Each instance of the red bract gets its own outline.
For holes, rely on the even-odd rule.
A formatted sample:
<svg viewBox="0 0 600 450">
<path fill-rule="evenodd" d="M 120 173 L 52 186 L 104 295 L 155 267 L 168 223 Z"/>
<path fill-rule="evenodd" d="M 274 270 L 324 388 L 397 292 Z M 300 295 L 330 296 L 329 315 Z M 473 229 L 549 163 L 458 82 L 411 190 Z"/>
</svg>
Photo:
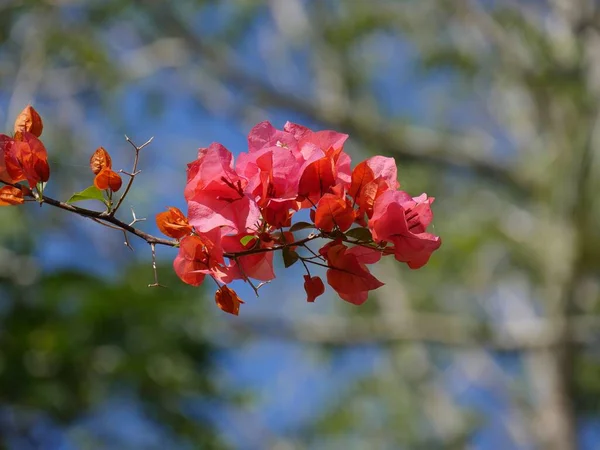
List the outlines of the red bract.
<svg viewBox="0 0 600 450">
<path fill-rule="evenodd" d="M 236 260 L 240 273 L 247 278 L 251 278 L 263 281 L 268 281 L 275 278 L 273 267 L 273 251 L 263 251 L 243 256 L 239 256 Z M 261 239 L 256 239 L 250 240 L 245 246 L 241 243 L 243 238 L 251 235 L 245 234 L 229 236 L 223 237 L 222 243 L 224 251 L 230 253 L 238 253 L 248 251 L 254 248 L 261 249 L 266 249 L 273 246 L 273 242 L 266 242 Z"/>
<path fill-rule="evenodd" d="M 15 121 L 14 126 L 14 132 L 29 132 L 38 137 L 42 134 L 43 126 L 42 120 L 40 116 L 34 108 L 30 104 L 24 108 Z"/>
<path fill-rule="evenodd" d="M 122 184 L 122 180 L 118 173 L 114 172 L 111 168 L 107 167 L 99 172 L 96 176 L 94 180 L 94 184 L 98 189 L 103 190 L 109 190 L 115 192 L 121 188 Z"/>
<path fill-rule="evenodd" d="M 188 218 L 190 223 L 198 232 L 207 232 L 218 227 L 223 227 L 225 233 L 235 233 L 244 232 L 257 225 L 260 218 L 260 211 L 255 201 L 243 192 L 247 184 L 247 180 L 239 176 L 232 167 L 233 158 L 230 152 L 220 144 L 213 143 L 209 148 L 200 149 L 197 160 L 188 165 L 188 180 L 184 193 L 185 197 L 188 202 Z"/>
<path fill-rule="evenodd" d="M 304 275 L 304 288 L 307 294 L 307 302 L 314 302 L 316 298 L 324 293 L 325 289 L 324 284 L 320 277 L 317 276 L 311 277 L 308 275 Z"/>
<path fill-rule="evenodd" d="M 413 198 L 404 191 L 388 191 L 381 195 L 375 202 L 372 216 L 368 224 L 374 240 L 378 242 L 390 242 L 394 244 L 393 250 L 396 260 L 407 263 L 410 268 L 415 269 L 420 268 L 428 262 L 432 252 L 439 248 L 441 244 L 441 240 L 438 236 L 425 232 L 433 217 L 430 206 L 434 199 L 428 198 L 426 194 Z"/>
<path fill-rule="evenodd" d="M 345 188 L 349 187 L 351 178 L 350 173 L 350 159 L 348 155 L 344 153 L 341 147 L 336 149 L 332 147 L 326 151 L 325 156 L 309 163 L 304 170 L 300 179 L 298 190 L 299 194 L 309 200 L 302 207 L 310 207 L 318 202 L 321 197 L 326 193 L 330 192 L 336 185 L 340 185 Z M 310 148 L 313 148 L 311 144 Z"/>
<path fill-rule="evenodd" d="M 24 195 L 22 190 L 18 188 L 11 186 L 4 186 L 0 188 L 0 206 L 18 205 L 24 203 Z"/>
<path fill-rule="evenodd" d="M 261 207 L 263 214 L 268 223 L 276 227 L 289 226 L 290 210 L 298 210 L 299 204 L 296 200 L 298 193 L 298 184 L 303 161 L 298 152 L 294 152 L 279 141 L 277 141 L 277 145 L 263 148 L 239 155 L 236 165 L 236 171 L 250 181 L 245 191 L 258 202 L 256 203 Z M 295 148 L 295 141 L 288 135 L 291 140 L 290 144 Z"/>
<path fill-rule="evenodd" d="M 381 156 L 375 156 L 364 161 L 358 164 L 352 173 L 352 181 L 348 194 L 354 198 L 355 203 L 359 208 L 357 214 L 357 221 L 365 226 L 364 214 L 371 218 L 374 203 L 377 197 L 386 191 L 398 189 L 399 185 L 397 178 L 397 171 L 394 159 Z"/>
<path fill-rule="evenodd" d="M 265 148 L 277 146 L 294 151 L 297 149 L 297 140 L 296 136 L 284 129 L 284 131 L 278 130 L 267 121 L 263 121 L 252 128 L 248 135 L 248 146 L 249 152 L 259 151 Z"/>
<path fill-rule="evenodd" d="M 239 273 L 234 265 L 225 265 L 221 243 L 221 234 L 220 230 L 216 229 L 206 233 L 199 233 L 198 235 L 186 236 L 181 240 L 178 254 L 174 261 L 174 267 L 175 271 L 182 281 L 188 284 L 196 286 L 200 285 L 207 274 L 221 282 L 228 283 L 240 277 Z"/>
<path fill-rule="evenodd" d="M 232 314 L 237 316 L 239 313 L 240 305 L 244 303 L 239 297 L 236 292 L 226 286 L 222 286 L 216 291 L 215 296 L 215 300 L 218 307 L 225 312 Z"/>
<path fill-rule="evenodd" d="M 49 178 L 50 171 L 47 159 L 47 152 L 42 142 L 33 133 L 20 131 L 15 134 L 14 140 L 4 135 L 0 137 L 1 144 L 4 148 L 4 161 L 8 175 L 14 182 L 25 180 L 29 183 L 30 187 L 34 187 L 38 182 L 46 182 Z"/>
<path fill-rule="evenodd" d="M 170 207 L 167 211 L 157 214 L 156 219 L 157 226 L 162 233 L 172 238 L 179 239 L 190 234 L 192 232 L 192 228 L 189 224 L 187 219 L 183 213 L 178 208 Z"/>
<path fill-rule="evenodd" d="M 0 181 L 4 181 L 6 182 L 13 183 L 17 181 L 12 179 L 7 170 L 5 158 L 6 148 L 13 142 L 12 138 L 4 134 L 0 134 Z"/>
<path fill-rule="evenodd" d="M 103 169 L 108 168 L 112 168 L 112 162 L 111 158 L 109 154 L 103 147 L 99 147 L 92 155 L 90 159 L 90 167 L 92 171 L 95 175 L 99 174 Z"/>
<path fill-rule="evenodd" d="M 375 262 L 374 252 L 364 253 L 360 247 L 349 248 L 338 242 L 333 242 L 323 247 L 320 252 L 326 259 L 330 268 L 327 271 L 327 279 L 328 283 L 337 293 L 344 300 L 357 305 L 364 303 L 367 299 L 368 295 L 368 291 L 376 289 L 384 285 L 370 273 L 365 264 Z"/>
<path fill-rule="evenodd" d="M 318 203 L 315 215 L 315 225 L 320 229 L 327 232 L 331 232 L 336 227 L 343 232 L 348 230 L 354 221 L 355 214 L 351 204 L 345 198 L 341 198 L 333 194 L 325 194 Z"/>
</svg>

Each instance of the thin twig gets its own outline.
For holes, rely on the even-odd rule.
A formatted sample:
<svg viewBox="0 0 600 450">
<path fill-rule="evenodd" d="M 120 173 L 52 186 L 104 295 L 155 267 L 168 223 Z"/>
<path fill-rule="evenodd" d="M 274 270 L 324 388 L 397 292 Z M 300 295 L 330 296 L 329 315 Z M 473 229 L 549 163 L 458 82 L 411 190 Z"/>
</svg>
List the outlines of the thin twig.
<svg viewBox="0 0 600 450">
<path fill-rule="evenodd" d="M 235 262 L 236 263 L 239 270 L 243 277 L 245 282 L 246 282 L 251 286 L 255 293 L 256 297 L 259 297 L 258 289 L 264 284 L 259 285 L 258 287 L 253 284 L 252 280 L 248 277 L 243 269 L 242 265 L 240 264 L 239 263 L 237 256 L 236 256 L 232 258 Z"/>
<path fill-rule="evenodd" d="M 110 223 L 124 230 L 141 238 L 150 244 L 152 243 L 162 245 L 173 247 L 177 247 L 179 245 L 178 241 L 156 237 L 140 230 L 112 216 L 105 212 L 91 210 L 79 207 L 63 202 L 54 199 L 47 196 L 42 196 L 42 202 L 47 204 L 79 215 L 83 217 L 100 220 L 104 222 Z M 19 184 L 11 183 L 0 180 L 1 183 L 19 188 L 23 187 Z"/>
<path fill-rule="evenodd" d="M 161 285 L 158 280 L 158 275 L 156 261 L 156 257 L 155 243 L 150 244 L 152 256 L 152 265 L 154 276 L 154 283 L 148 285 L 148 287 L 166 287 L 162 285 Z"/>
<path fill-rule="evenodd" d="M 140 146 L 135 145 L 128 136 L 125 136 L 126 141 L 130 143 L 134 147 L 135 151 L 134 161 L 133 166 L 131 173 L 126 173 L 130 177 L 123 193 L 114 207 L 109 214 L 112 216 L 114 216 L 124 200 L 128 193 L 132 185 L 135 178 L 141 171 L 137 170 L 137 167 L 139 159 L 139 154 L 141 150 L 152 142 L 153 137 Z"/>
</svg>

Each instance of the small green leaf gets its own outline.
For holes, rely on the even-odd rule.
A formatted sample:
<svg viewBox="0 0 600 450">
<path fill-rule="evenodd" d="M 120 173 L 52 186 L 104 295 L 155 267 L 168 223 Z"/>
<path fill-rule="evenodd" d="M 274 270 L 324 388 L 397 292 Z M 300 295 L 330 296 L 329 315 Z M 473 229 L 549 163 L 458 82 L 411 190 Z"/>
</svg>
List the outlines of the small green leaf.
<svg viewBox="0 0 600 450">
<path fill-rule="evenodd" d="M 296 251 L 292 250 L 288 247 L 287 247 L 282 250 L 282 254 L 284 263 L 284 266 L 287 268 L 291 266 L 298 261 L 299 257 L 299 256 Z"/>
<path fill-rule="evenodd" d="M 293 232 L 305 229 L 314 228 L 315 228 L 315 225 L 307 222 L 297 222 L 290 227 L 289 232 Z"/>
<path fill-rule="evenodd" d="M 371 233 L 369 229 L 365 227 L 361 227 L 359 228 L 355 228 L 351 229 L 346 232 L 346 236 L 354 238 L 362 242 L 368 242 L 372 241 L 372 237 Z"/>
<path fill-rule="evenodd" d="M 251 235 L 245 235 L 247 236 L 243 236 L 240 240 L 240 243 L 244 246 L 245 246 L 250 242 L 253 240 L 258 239 L 257 236 Z"/>
<path fill-rule="evenodd" d="M 102 191 L 92 185 L 80 192 L 74 194 L 66 203 L 73 203 L 85 200 L 98 200 L 106 204 Z"/>
</svg>

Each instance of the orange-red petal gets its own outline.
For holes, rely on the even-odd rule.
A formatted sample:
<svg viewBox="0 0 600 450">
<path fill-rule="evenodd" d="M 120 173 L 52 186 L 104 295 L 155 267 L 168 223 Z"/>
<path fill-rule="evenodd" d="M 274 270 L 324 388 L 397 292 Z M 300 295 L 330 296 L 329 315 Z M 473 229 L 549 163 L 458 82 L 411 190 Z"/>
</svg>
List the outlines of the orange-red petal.
<svg viewBox="0 0 600 450">
<path fill-rule="evenodd" d="M 342 231 L 348 230 L 354 221 L 355 215 L 353 208 L 346 199 L 337 196 L 333 194 L 325 194 L 318 203 L 315 215 L 315 223 L 317 227 L 324 231 L 329 232 L 333 230 L 336 226 Z"/>
<path fill-rule="evenodd" d="M 178 239 L 188 235 L 192 232 L 192 228 L 184 214 L 176 207 L 171 207 L 166 211 L 156 214 L 156 222 L 160 231 L 167 236 Z"/>
<path fill-rule="evenodd" d="M 222 310 L 226 312 L 237 316 L 239 313 L 240 306 L 243 302 L 238 296 L 236 292 L 226 286 L 222 286 L 216 291 L 215 296 L 215 300 L 218 307 Z"/>
<path fill-rule="evenodd" d="M 90 167 L 92 171 L 95 175 L 99 174 L 103 169 L 107 168 L 112 169 L 112 162 L 111 158 L 109 154 L 103 147 L 99 147 L 92 155 L 90 159 Z"/>
<path fill-rule="evenodd" d="M 314 302 L 316 298 L 324 293 L 325 287 L 323 282 L 320 277 L 316 276 L 311 277 L 308 275 L 304 275 L 304 288 L 307 294 L 307 302 Z"/>
<path fill-rule="evenodd" d="M 22 190 L 18 188 L 11 186 L 3 186 L 0 190 L 0 206 L 18 205 L 24 203 L 24 195 Z"/>
<path fill-rule="evenodd" d="M 108 189 L 114 192 L 118 191 L 122 185 L 122 180 L 120 176 L 110 168 L 104 168 L 97 174 L 94 180 L 94 184 L 98 189 L 103 190 Z"/>
<path fill-rule="evenodd" d="M 31 105 L 27 105 L 24 109 L 17 117 L 14 124 L 14 132 L 29 132 L 38 137 L 42 134 L 43 127 L 43 123 L 41 117 Z"/>
</svg>

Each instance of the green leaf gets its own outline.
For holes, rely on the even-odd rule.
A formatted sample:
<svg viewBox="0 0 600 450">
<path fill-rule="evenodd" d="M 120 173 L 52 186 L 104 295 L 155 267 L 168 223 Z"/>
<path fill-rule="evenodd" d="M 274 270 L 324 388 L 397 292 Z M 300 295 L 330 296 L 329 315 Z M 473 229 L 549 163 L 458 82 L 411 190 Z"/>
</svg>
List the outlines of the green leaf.
<svg viewBox="0 0 600 450">
<path fill-rule="evenodd" d="M 258 239 L 257 236 L 251 235 L 245 235 L 247 236 L 243 236 L 240 240 L 240 243 L 244 246 L 245 246 L 250 242 L 253 240 Z"/>
<path fill-rule="evenodd" d="M 287 247 L 282 250 L 282 254 L 284 263 L 284 266 L 287 268 L 291 266 L 298 261 L 299 257 L 299 256 L 296 251 L 292 250 L 288 247 Z"/>
<path fill-rule="evenodd" d="M 305 229 L 314 228 L 315 228 L 315 225 L 307 222 L 297 222 L 290 227 L 289 232 L 293 232 Z"/>
<path fill-rule="evenodd" d="M 361 227 L 359 228 L 355 228 L 351 229 L 346 232 L 346 236 L 354 238 L 362 242 L 368 242 L 372 241 L 372 237 L 371 233 L 369 229 L 365 227 Z"/>
<path fill-rule="evenodd" d="M 86 200 L 98 200 L 106 204 L 102 191 L 92 185 L 80 192 L 74 194 L 67 202 L 68 204 Z"/>
</svg>

